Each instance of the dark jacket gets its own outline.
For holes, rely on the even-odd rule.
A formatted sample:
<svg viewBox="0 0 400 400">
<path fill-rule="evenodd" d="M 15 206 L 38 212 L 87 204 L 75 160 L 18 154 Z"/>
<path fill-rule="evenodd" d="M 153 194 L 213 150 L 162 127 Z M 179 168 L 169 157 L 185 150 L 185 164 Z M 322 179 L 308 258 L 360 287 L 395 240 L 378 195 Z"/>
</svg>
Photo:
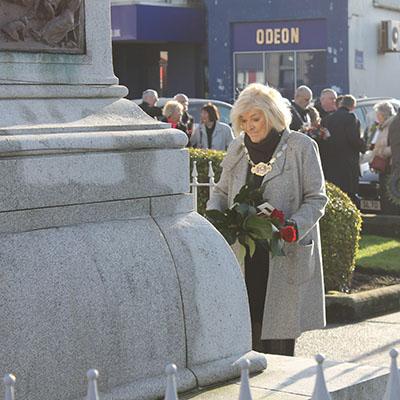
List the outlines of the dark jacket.
<svg viewBox="0 0 400 400">
<path fill-rule="evenodd" d="M 360 123 L 356 116 L 344 107 L 340 107 L 337 111 L 329 115 L 326 119 L 326 124 L 331 136 L 326 142 L 325 157 L 323 161 L 323 168 L 326 180 L 336 185 L 348 194 L 353 195 L 358 192 L 358 181 L 360 173 L 359 161 L 360 157 L 360 152 L 366 152 L 365 144 L 360 135 Z"/>
<path fill-rule="evenodd" d="M 193 132 L 194 119 L 191 114 L 190 114 L 186 111 L 184 111 L 181 119 L 182 123 L 186 126 L 186 133 L 187 133 L 189 137 Z"/>
<path fill-rule="evenodd" d="M 397 115 L 393 119 L 389 127 L 388 136 L 388 141 L 391 148 L 392 156 L 392 169 L 394 174 L 400 175 L 400 109 Z"/>
<path fill-rule="evenodd" d="M 328 112 L 323 109 L 321 103 L 318 101 L 317 101 L 314 106 L 317 110 L 319 113 L 321 120 L 321 125 L 324 127 L 326 127 L 326 118 L 334 112 Z"/>
<path fill-rule="evenodd" d="M 151 106 L 146 102 L 143 101 L 139 106 L 142 110 L 146 112 L 150 117 L 158 119 L 161 119 L 163 115 L 162 114 L 162 109 L 159 107 L 155 106 Z"/>
<path fill-rule="evenodd" d="M 304 109 L 299 106 L 293 101 L 292 100 L 291 105 L 292 121 L 290 125 L 290 129 L 296 131 L 300 131 L 304 124 L 305 124 L 309 123 L 308 110 Z"/>
</svg>

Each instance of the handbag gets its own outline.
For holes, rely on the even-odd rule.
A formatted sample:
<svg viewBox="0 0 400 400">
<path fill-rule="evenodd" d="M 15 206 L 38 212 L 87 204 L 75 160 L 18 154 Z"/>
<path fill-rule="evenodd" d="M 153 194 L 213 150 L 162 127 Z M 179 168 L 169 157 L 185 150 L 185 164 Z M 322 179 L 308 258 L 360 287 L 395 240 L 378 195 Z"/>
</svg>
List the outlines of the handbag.
<svg viewBox="0 0 400 400">
<path fill-rule="evenodd" d="M 370 168 L 380 173 L 384 173 L 386 170 L 388 164 L 388 160 L 382 157 L 375 155 L 371 162 L 370 163 Z"/>
</svg>

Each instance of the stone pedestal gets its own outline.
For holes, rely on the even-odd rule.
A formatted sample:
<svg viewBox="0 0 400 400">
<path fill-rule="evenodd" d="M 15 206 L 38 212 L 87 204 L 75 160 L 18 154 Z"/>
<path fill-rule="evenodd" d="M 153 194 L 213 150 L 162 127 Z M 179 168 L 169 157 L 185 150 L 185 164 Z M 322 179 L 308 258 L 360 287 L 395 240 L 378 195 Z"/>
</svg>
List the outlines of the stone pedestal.
<svg viewBox="0 0 400 400">
<path fill-rule="evenodd" d="M 100 371 L 99 389 L 103 396 L 114 400 L 162 397 L 165 387 L 164 367 L 173 361 L 179 367 L 178 386 L 181 392 L 239 376 L 239 370 L 231 364 L 244 354 L 253 359 L 253 370 L 262 370 L 266 363 L 263 355 L 251 352 L 251 332 L 246 292 L 237 261 L 220 234 L 205 220 L 193 211 L 192 198 L 189 194 L 189 160 L 186 135 L 148 117 L 132 102 L 120 98 L 126 94 L 126 89 L 118 85 L 112 71 L 108 1 L 87 0 L 85 4 L 86 22 L 86 54 L 63 54 L 0 52 L 0 105 L 4 111 L 0 124 L 0 303 L 0 373 L 12 372 L 17 376 L 17 398 L 34 400 L 81 399 L 86 393 L 85 371 L 94 367 Z"/>
</svg>

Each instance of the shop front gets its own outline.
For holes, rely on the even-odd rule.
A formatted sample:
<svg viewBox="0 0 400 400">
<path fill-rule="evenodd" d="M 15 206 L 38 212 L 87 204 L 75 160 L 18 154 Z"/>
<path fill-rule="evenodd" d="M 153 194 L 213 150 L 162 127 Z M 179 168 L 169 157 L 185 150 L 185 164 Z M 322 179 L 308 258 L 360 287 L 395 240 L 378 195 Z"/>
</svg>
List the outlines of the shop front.
<svg viewBox="0 0 400 400">
<path fill-rule="evenodd" d="M 129 88 L 129 98 L 140 98 L 143 91 L 149 88 L 157 90 L 160 96 L 169 97 L 179 92 L 184 92 L 191 97 L 202 97 L 204 90 L 204 68 L 205 20 L 204 9 L 197 7 L 184 7 L 153 4 L 124 4 L 114 3 L 111 9 L 114 70 L 121 83 Z"/>
</svg>

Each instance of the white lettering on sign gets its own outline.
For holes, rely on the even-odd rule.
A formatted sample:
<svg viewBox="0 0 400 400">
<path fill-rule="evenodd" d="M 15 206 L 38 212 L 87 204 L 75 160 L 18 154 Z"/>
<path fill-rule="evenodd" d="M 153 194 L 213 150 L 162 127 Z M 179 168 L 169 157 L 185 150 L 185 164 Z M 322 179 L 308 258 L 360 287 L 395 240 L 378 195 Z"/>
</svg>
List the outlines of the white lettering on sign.
<svg viewBox="0 0 400 400">
<path fill-rule="evenodd" d="M 300 27 L 294 27 L 290 28 L 278 28 L 256 29 L 256 43 L 259 45 L 266 45 L 289 44 L 298 44 L 300 41 Z"/>
</svg>

